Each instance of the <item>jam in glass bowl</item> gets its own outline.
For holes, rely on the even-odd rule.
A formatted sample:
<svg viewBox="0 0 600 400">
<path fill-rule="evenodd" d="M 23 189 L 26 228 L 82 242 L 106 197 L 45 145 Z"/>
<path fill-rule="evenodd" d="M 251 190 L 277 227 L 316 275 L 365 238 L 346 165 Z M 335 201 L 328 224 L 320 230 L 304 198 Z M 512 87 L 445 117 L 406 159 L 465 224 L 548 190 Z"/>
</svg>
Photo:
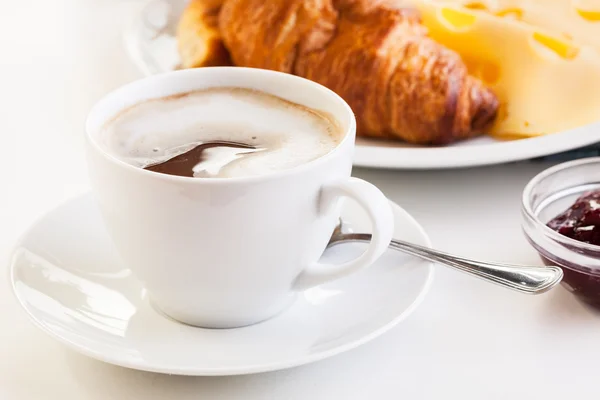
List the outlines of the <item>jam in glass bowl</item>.
<svg viewBox="0 0 600 400">
<path fill-rule="evenodd" d="M 548 169 L 539 174 L 530 181 L 524 190 L 522 201 L 523 231 L 528 240 L 541 256 L 545 264 L 562 266 L 564 274 L 562 285 L 583 301 L 600 310 L 600 156 L 564 163 Z"/>
</svg>

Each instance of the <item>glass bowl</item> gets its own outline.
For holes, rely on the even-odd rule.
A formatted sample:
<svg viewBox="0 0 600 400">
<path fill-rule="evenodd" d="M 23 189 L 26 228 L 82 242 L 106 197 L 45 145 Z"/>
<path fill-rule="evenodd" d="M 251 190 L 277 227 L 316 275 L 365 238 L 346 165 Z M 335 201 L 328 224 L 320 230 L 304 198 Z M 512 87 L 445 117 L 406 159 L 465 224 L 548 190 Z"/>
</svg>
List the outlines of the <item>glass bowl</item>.
<svg viewBox="0 0 600 400">
<path fill-rule="evenodd" d="M 522 225 L 524 233 L 529 242 L 538 252 L 546 265 L 559 265 L 565 273 L 561 284 L 581 300 L 595 307 L 600 309 L 600 246 L 578 241 L 563 235 L 549 228 L 546 224 L 555 217 L 571 207 L 579 196 L 589 191 L 600 190 L 600 157 L 592 157 L 560 164 L 544 171 L 533 178 L 524 189 L 522 200 Z"/>
</svg>

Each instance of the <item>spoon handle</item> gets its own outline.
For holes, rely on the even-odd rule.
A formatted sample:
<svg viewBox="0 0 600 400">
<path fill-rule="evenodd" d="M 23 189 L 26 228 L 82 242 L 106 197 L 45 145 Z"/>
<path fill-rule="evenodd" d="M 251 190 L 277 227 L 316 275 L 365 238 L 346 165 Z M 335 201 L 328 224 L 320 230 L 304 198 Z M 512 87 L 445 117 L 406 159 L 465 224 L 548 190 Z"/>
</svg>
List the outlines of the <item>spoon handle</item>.
<svg viewBox="0 0 600 400">
<path fill-rule="evenodd" d="M 526 266 L 476 261 L 467 259 L 395 239 L 390 243 L 390 248 L 439 264 L 445 265 L 499 285 L 527 294 L 539 294 L 547 291 L 559 283 L 564 275 L 561 268 L 554 266 L 543 267 L 535 266 Z M 369 234 L 350 233 L 343 235 L 345 240 L 362 241 L 368 240 Z"/>
</svg>

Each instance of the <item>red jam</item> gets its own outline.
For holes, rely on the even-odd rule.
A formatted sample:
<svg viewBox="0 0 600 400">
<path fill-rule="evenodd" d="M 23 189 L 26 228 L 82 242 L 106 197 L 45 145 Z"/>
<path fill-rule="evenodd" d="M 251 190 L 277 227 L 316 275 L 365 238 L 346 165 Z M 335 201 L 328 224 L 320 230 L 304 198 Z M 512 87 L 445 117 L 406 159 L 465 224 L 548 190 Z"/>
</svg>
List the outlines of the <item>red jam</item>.
<svg viewBox="0 0 600 400">
<path fill-rule="evenodd" d="M 578 241 L 600 246 L 600 190 L 587 193 L 578 198 L 574 204 L 567 210 L 550 221 L 547 225 L 552 229 L 566 236 Z"/>
<path fill-rule="evenodd" d="M 577 199 L 575 203 L 568 209 L 550 221 L 547 226 L 563 235 L 578 241 L 586 243 L 600 246 L 600 190 L 586 193 Z M 568 266 L 563 266 L 564 275 L 563 280 L 564 286 L 582 300 L 600 309 L 600 275 L 596 275 L 592 274 L 592 270 L 580 268 L 576 269 L 569 268 Z M 553 264 L 551 261 L 543 260 L 547 263 Z"/>
</svg>

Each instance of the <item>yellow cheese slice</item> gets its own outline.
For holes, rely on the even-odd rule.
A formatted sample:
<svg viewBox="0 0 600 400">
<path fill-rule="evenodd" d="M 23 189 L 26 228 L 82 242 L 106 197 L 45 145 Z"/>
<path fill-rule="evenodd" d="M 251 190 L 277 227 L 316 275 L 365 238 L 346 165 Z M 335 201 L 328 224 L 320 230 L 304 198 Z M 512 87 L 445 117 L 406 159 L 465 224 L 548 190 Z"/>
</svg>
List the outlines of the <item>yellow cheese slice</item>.
<svg viewBox="0 0 600 400">
<path fill-rule="evenodd" d="M 475 10 L 485 11 L 496 16 L 518 20 L 528 24 L 548 31 L 561 38 L 571 39 L 579 43 L 593 46 L 600 51 L 600 0 L 434 0 L 436 3 L 458 5 Z"/>
<path fill-rule="evenodd" d="M 481 79 L 494 90 L 501 103 L 499 117 L 489 133 L 494 136 L 509 138 L 528 137 L 561 131 L 600 120 L 600 53 L 590 46 L 581 45 L 564 38 L 560 35 L 515 19 L 500 17 L 486 11 L 441 3 L 437 0 L 419 0 L 415 5 L 421 11 L 424 23 L 428 28 L 433 39 L 458 52 L 466 63 L 471 73 Z"/>
</svg>

